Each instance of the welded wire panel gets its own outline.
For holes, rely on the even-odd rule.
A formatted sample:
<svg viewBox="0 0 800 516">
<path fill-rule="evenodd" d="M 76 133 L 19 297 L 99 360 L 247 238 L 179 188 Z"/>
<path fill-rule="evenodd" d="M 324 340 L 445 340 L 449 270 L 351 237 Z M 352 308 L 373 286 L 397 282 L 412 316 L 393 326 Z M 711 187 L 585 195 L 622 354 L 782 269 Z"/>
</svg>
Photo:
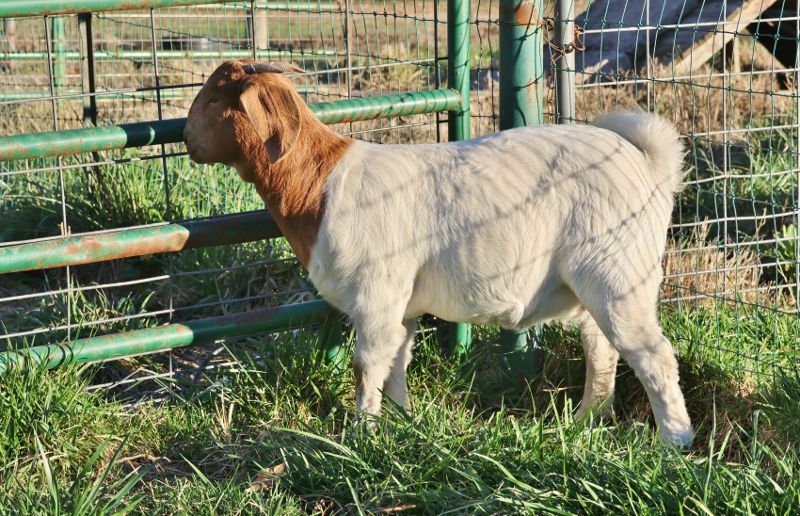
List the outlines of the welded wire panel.
<svg viewBox="0 0 800 516">
<path fill-rule="evenodd" d="M 666 275 L 661 297 L 662 323 L 683 354 L 690 353 L 701 364 L 705 356 L 732 374 L 742 389 L 786 371 L 797 370 L 800 353 L 800 315 L 798 308 L 800 273 L 798 130 L 798 2 L 781 0 L 680 0 L 576 0 L 567 3 L 576 29 L 565 45 L 555 41 L 556 2 L 545 2 L 545 102 L 543 108 L 548 122 L 556 122 L 556 72 L 567 52 L 575 56 L 575 123 L 588 123 L 600 114 L 617 109 L 639 109 L 659 113 L 677 126 L 687 147 L 685 189 L 678 195 L 664 263 Z M 483 134 L 497 129 L 499 106 L 498 14 L 496 1 L 473 1 L 472 64 L 472 134 Z"/>
<path fill-rule="evenodd" d="M 665 258 L 666 276 L 662 293 L 662 322 L 683 352 L 714 358 L 723 368 L 733 370 L 739 382 L 759 381 L 781 371 L 796 370 L 800 353 L 798 238 L 798 97 L 797 86 L 798 2 L 778 0 L 732 1 L 599 0 L 574 2 L 576 71 L 576 121 L 586 123 L 602 113 L 621 108 L 638 108 L 658 113 L 677 126 L 687 147 L 685 188 L 678 195 Z M 554 63 L 561 55 L 558 47 L 548 49 Z M 552 99 L 553 79 L 547 81 Z"/>
<path fill-rule="evenodd" d="M 0 136 L 24 133 L 184 117 L 203 83 L 220 63 L 230 58 L 291 62 L 310 73 L 296 78 L 297 89 L 309 103 L 444 88 L 444 46 L 445 25 L 434 21 L 440 7 L 432 0 L 319 2 L 241 2 L 118 12 L 108 11 L 87 16 L 65 15 L 4 20 L 0 49 Z M 251 310 L 313 299 L 316 295 L 285 241 L 278 239 L 48 270 L 0 276 L 0 349 L 18 348 Z M 229 168 L 191 164 L 182 143 L 0 163 L 0 247 L 65 235 L 156 225 L 173 221 L 263 209 L 263 200 Z M 350 122 L 334 125 L 335 130 L 363 139 L 392 143 L 433 142 L 440 138 L 436 114 L 424 114 L 377 121 Z M 205 348 L 128 363 L 132 373 L 109 373 L 108 381 L 164 377 L 175 367 L 207 367 Z"/>
</svg>

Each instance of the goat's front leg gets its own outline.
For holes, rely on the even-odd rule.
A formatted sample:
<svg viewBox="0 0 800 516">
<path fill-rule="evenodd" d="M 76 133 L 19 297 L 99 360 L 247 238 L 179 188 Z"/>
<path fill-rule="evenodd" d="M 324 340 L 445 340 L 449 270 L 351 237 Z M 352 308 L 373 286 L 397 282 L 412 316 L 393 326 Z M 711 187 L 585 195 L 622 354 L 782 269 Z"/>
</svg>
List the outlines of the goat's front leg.
<svg viewBox="0 0 800 516">
<path fill-rule="evenodd" d="M 398 354 L 408 341 L 408 330 L 401 320 L 390 320 L 385 313 L 374 313 L 355 318 L 357 341 L 354 361 L 356 392 L 356 408 L 360 415 L 367 414 L 376 415 L 380 414 L 382 395 L 382 389 L 387 381 Z M 398 402 L 406 402 L 393 397 L 400 396 L 397 384 L 393 382 L 390 395 Z M 403 367 L 403 383 L 405 384 L 405 367 Z"/>
</svg>

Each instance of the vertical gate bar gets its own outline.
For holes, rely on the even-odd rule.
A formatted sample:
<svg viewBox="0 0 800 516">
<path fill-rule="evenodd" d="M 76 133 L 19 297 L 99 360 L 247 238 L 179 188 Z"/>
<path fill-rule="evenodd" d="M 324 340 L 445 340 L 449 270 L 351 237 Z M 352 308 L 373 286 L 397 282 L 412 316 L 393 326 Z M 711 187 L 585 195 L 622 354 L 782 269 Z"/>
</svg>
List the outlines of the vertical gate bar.
<svg viewBox="0 0 800 516">
<path fill-rule="evenodd" d="M 500 78 L 500 130 L 541 124 L 543 120 L 543 73 L 542 0 L 499 0 Z M 541 327 L 536 327 L 530 343 L 527 331 L 503 330 L 500 336 L 502 368 L 513 382 L 524 382 L 526 377 L 534 377 L 540 373 L 542 365 L 542 351 L 537 342 L 541 335 Z"/>
<path fill-rule="evenodd" d="M 795 300 L 798 316 L 800 316 L 800 52 L 795 52 L 795 79 L 794 84 L 795 106 L 795 129 L 796 133 L 795 162 L 796 195 L 795 202 L 796 206 L 795 223 L 795 227 L 797 231 L 795 238 L 794 252 L 795 264 Z M 800 2 L 797 2 L 795 9 L 795 34 L 800 34 Z M 798 317 L 798 333 L 800 337 L 800 317 Z M 773 366 L 773 375 L 776 369 Z"/>
<path fill-rule="evenodd" d="M 556 122 L 560 124 L 572 123 L 575 119 L 575 49 L 567 47 L 574 42 L 575 36 L 574 7 L 574 0 L 557 0 L 555 16 L 555 38 L 557 47 L 563 51 L 556 61 L 556 103 L 557 107 Z"/>
<path fill-rule="evenodd" d="M 345 51 L 346 82 L 347 90 L 347 98 L 352 99 L 352 44 L 351 39 L 352 33 L 351 29 L 352 11 L 352 0 L 345 0 L 345 12 L 344 29 Z M 352 135 L 354 130 L 352 120 L 349 124 L 349 130 Z"/>
<path fill-rule="evenodd" d="M 62 94 L 66 85 L 66 62 L 64 57 L 65 47 L 65 29 L 63 16 L 51 18 L 52 42 L 52 48 L 54 61 L 53 74 L 56 94 Z"/>
<path fill-rule="evenodd" d="M 154 82 L 156 97 L 156 104 L 158 120 L 163 120 L 159 65 L 157 50 L 158 48 L 156 39 L 155 10 L 151 7 L 149 10 L 149 18 L 151 25 L 151 63 L 153 68 Z M 160 147 L 163 181 L 165 192 L 165 219 L 171 222 L 173 217 L 171 202 L 170 187 L 165 145 L 161 143 Z M 170 278 L 167 283 L 168 293 L 168 320 L 171 322 L 174 314 L 174 285 L 172 279 L 174 272 L 174 260 L 170 254 L 167 258 L 168 273 Z M 168 358 L 168 365 L 170 374 L 174 373 L 173 353 L 171 349 Z"/>
<path fill-rule="evenodd" d="M 78 13 L 79 33 L 81 49 L 81 67 L 82 93 L 84 94 L 83 109 L 83 114 L 84 124 L 89 120 L 93 126 L 97 126 L 98 113 L 95 92 L 96 94 L 96 83 L 94 50 L 92 28 L 92 13 Z"/>
<path fill-rule="evenodd" d="M 448 137 L 450 141 L 455 141 L 469 139 L 470 135 L 470 0 L 447 0 L 447 33 L 448 55 L 448 86 L 461 94 L 461 104 L 459 109 L 448 112 Z M 463 323 L 452 323 L 450 333 L 451 337 L 450 341 L 455 353 L 460 356 L 464 356 L 469 352 L 472 342 L 470 325 Z"/>
<path fill-rule="evenodd" d="M 646 70 L 647 76 L 646 81 L 647 87 L 646 91 L 647 97 L 647 112 L 655 112 L 654 95 L 654 71 L 652 66 L 655 56 L 651 51 L 651 28 L 654 24 L 651 18 L 650 0 L 646 0 L 645 8 L 646 24 L 646 52 L 645 56 L 647 65 Z M 660 15 L 659 17 L 659 24 L 660 22 Z"/>
<path fill-rule="evenodd" d="M 441 88 L 440 60 L 440 56 L 439 52 L 440 48 L 439 43 L 439 21 L 440 19 L 439 0 L 433 0 L 433 17 L 434 21 L 433 26 L 433 52 L 434 74 L 434 85 L 437 90 Z M 435 117 L 436 131 L 436 139 L 437 143 L 441 142 L 442 135 L 441 134 L 442 120 L 441 113 L 437 112 L 434 116 Z"/>
<path fill-rule="evenodd" d="M 56 70 L 56 62 L 54 58 L 55 39 L 61 40 L 61 52 L 63 53 L 64 34 L 63 19 L 44 16 L 44 30 L 46 42 L 48 74 L 51 99 L 52 126 L 54 131 L 58 131 L 60 127 L 58 120 L 58 101 L 56 97 L 59 90 Z M 61 156 L 56 156 L 56 164 L 59 174 L 59 179 L 61 214 L 61 235 L 69 235 L 69 229 L 66 210 L 66 194 L 64 174 L 62 166 Z M 66 312 L 67 334 L 67 339 L 71 339 L 73 296 L 71 280 L 71 270 L 68 265 L 65 269 L 65 279 L 67 287 L 66 300 L 67 308 Z M 57 28 L 56 19 L 60 20 L 60 29 Z M 48 28 L 48 19 L 51 23 Z"/>
</svg>

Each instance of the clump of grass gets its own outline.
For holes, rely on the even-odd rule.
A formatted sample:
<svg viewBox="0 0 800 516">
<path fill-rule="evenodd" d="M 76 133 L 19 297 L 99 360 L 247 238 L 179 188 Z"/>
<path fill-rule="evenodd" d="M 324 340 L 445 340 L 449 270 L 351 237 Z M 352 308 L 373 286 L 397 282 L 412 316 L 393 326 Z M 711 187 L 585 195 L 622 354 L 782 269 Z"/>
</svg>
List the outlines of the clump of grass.
<svg viewBox="0 0 800 516">
<path fill-rule="evenodd" d="M 141 443 L 128 443 L 124 432 L 119 431 L 121 422 L 128 419 L 121 406 L 86 391 L 89 380 L 84 371 L 74 367 L 66 367 L 53 372 L 34 369 L 21 371 L 13 370 L 3 374 L 0 395 L 0 506 L 13 513 L 57 513 L 66 511 L 75 513 L 123 511 L 134 508 L 140 498 L 130 491 L 143 478 L 144 471 L 126 470 L 119 462 L 122 453 Z"/>
</svg>

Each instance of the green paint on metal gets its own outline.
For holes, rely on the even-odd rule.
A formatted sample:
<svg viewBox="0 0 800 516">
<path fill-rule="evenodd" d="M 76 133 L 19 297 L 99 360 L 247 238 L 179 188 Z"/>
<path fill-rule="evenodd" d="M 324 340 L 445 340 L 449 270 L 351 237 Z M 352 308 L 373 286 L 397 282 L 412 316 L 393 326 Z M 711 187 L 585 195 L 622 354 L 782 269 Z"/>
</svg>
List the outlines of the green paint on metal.
<svg viewBox="0 0 800 516">
<path fill-rule="evenodd" d="M 66 84 L 66 65 L 64 56 L 65 52 L 65 38 L 66 40 L 64 21 L 64 17 L 55 17 L 51 21 L 53 63 L 53 80 L 54 92 L 58 94 L 62 93 Z"/>
<path fill-rule="evenodd" d="M 117 126 L 104 126 L 70 130 L 17 135 L 0 138 L 0 161 L 47 157 L 151 145 L 162 143 L 181 142 L 185 119 L 172 119 L 170 120 L 125 124 Z"/>
<path fill-rule="evenodd" d="M 469 355 L 472 348 L 472 325 L 465 323 L 452 323 L 450 326 L 450 341 L 453 353 L 458 357 L 463 358 Z"/>
<path fill-rule="evenodd" d="M 252 50 L 229 49 L 221 50 L 197 50 L 188 49 L 184 50 L 156 50 L 157 58 L 161 60 L 198 59 L 241 59 L 252 58 Z M 259 58 L 274 60 L 304 60 L 327 59 L 338 56 L 337 50 L 294 51 L 265 49 L 259 51 Z M 153 54 L 151 50 L 96 50 L 94 54 L 96 61 L 119 60 L 152 60 Z M 26 61 L 47 60 L 47 52 L 0 52 L 0 60 L 9 61 Z M 81 60 L 80 52 L 72 50 L 62 50 L 55 55 L 56 59 L 74 61 Z M 187 45 L 192 44 L 188 40 Z"/>
<path fill-rule="evenodd" d="M 541 20 L 543 0 L 499 0 L 500 18 L 500 111 L 499 124 L 501 129 L 543 124 L 543 45 Z"/>
<path fill-rule="evenodd" d="M 448 140 L 453 141 L 470 139 L 470 0 L 447 0 L 447 6 L 448 77 L 448 87 L 460 93 L 462 103 L 448 114 Z M 469 353 L 472 343 L 471 325 L 463 323 L 452 323 L 450 330 L 451 344 L 457 356 L 464 356 Z"/>
<path fill-rule="evenodd" d="M 420 114 L 441 112 L 453 109 L 461 104 L 461 97 L 458 92 L 448 89 L 442 89 L 401 94 L 344 100 L 327 103 L 313 104 L 309 106 L 321 121 L 328 124 Z"/>
<path fill-rule="evenodd" d="M 279 1 L 262 3 L 256 2 L 257 9 L 262 9 L 280 11 L 303 12 L 341 12 L 343 9 L 343 4 L 338 2 L 307 2 L 297 1 L 299 2 L 287 1 L 283 2 Z"/>
<path fill-rule="evenodd" d="M 103 361 L 167 350 L 222 338 L 277 331 L 321 321 L 336 315 L 334 310 L 323 301 L 319 300 L 238 314 L 165 325 L 158 327 L 76 340 L 72 342 L 39 346 L 11 352 L 0 353 L 0 373 L 16 368 L 39 366 L 50 369 L 65 364 Z"/>
<path fill-rule="evenodd" d="M 343 372 L 345 360 L 344 335 L 344 329 L 338 314 L 329 317 L 322 325 L 319 332 L 319 340 L 322 347 L 323 360 L 332 367 L 335 372 Z"/>
<path fill-rule="evenodd" d="M 221 3 L 234 0 L 4 0 L 0 5 L 0 18 L 7 17 L 17 17 L 64 14 L 73 14 L 87 12 L 118 11 L 168 7 Z"/>
<path fill-rule="evenodd" d="M 144 228 L 128 229 L 105 233 L 75 236 L 0 248 L 0 274 L 92 263 L 135 256 L 182 251 L 188 249 L 248 242 L 279 237 L 282 233 L 268 212 L 262 210 L 222 216 Z"/>
<path fill-rule="evenodd" d="M 543 0 L 499 0 L 500 35 L 500 109 L 499 124 L 501 130 L 517 127 L 542 124 L 543 120 L 543 69 L 542 12 Z M 528 333 L 508 330 L 501 331 L 500 340 L 503 354 L 502 365 L 509 379 L 518 382 L 526 376 L 536 376 L 542 367 L 541 351 L 537 344 L 537 335 L 541 335 L 541 326 L 534 329 L 534 339 L 529 342 Z"/>
<path fill-rule="evenodd" d="M 211 4 L 218 4 L 234 2 L 241 3 L 241 0 L 75 0 L 3 0 L 0 4 L 0 18 L 82 13 L 87 12 L 120 11 Z M 278 1 L 274 2 L 256 2 L 257 8 L 261 9 L 290 11 L 337 12 L 341 10 L 341 5 L 337 2 L 305 2 Z"/>
<path fill-rule="evenodd" d="M 527 331 L 503 330 L 500 335 L 502 370 L 510 382 L 517 385 L 523 385 L 527 379 L 538 376 L 541 372 L 543 359 L 543 350 L 537 343 L 541 338 L 542 327 L 538 326 L 533 330 L 534 336 L 529 340 Z"/>
<path fill-rule="evenodd" d="M 168 120 L 85 128 L 81 129 L 0 137 L 0 161 L 48 157 L 152 145 L 182 142 L 185 118 Z M 453 90 L 437 90 L 346 100 L 309 105 L 323 123 L 334 123 L 446 111 L 461 103 L 461 96 Z"/>
<path fill-rule="evenodd" d="M 449 140 L 454 141 L 469 139 L 470 135 L 470 29 L 469 21 L 470 13 L 470 0 L 448 0 L 447 30 L 448 50 L 448 87 L 461 95 L 461 104 L 448 115 L 448 132 Z"/>
</svg>

